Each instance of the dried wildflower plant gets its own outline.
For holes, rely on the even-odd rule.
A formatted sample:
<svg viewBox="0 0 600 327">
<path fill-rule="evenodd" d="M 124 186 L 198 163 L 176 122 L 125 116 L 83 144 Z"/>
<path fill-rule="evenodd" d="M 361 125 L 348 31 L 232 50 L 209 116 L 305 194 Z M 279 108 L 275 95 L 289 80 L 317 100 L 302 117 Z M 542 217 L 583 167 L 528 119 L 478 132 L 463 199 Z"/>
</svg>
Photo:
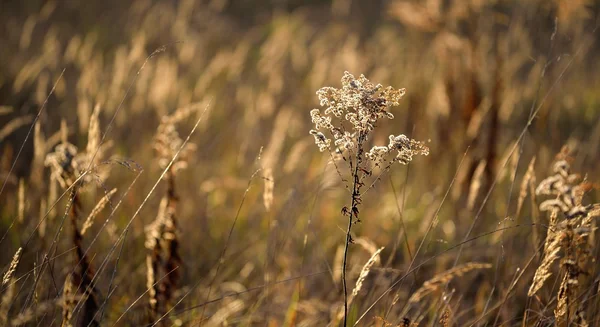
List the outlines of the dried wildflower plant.
<svg viewBox="0 0 600 327">
<path fill-rule="evenodd" d="M 176 110 L 172 115 L 162 117 L 160 125 L 158 127 L 154 140 L 154 148 L 157 154 L 158 162 L 160 169 L 167 169 L 172 159 L 173 159 L 183 143 L 183 140 L 177 131 L 176 124 L 187 118 L 193 113 L 195 112 L 186 107 Z M 180 151 L 178 156 L 169 169 L 169 174 L 176 174 L 178 171 L 187 167 L 188 158 L 196 150 L 196 145 L 192 143 L 187 143 L 185 147 Z"/>
<path fill-rule="evenodd" d="M 423 143 L 410 139 L 404 135 L 390 135 L 388 145 L 374 146 L 367 152 L 365 148 L 367 140 L 381 119 L 393 119 L 394 115 L 390 111 L 390 107 L 398 105 L 405 93 L 405 89 L 395 89 L 390 86 L 384 89 L 380 84 L 374 85 L 362 74 L 358 79 L 346 71 L 342 79 L 342 88 L 324 87 L 317 91 L 317 95 L 320 101 L 320 105 L 326 107 L 323 113 L 318 109 L 313 109 L 310 113 L 315 129 L 311 130 L 310 134 L 314 136 L 316 144 L 321 152 L 331 149 L 332 141 L 335 148 L 335 152 L 351 165 L 371 167 L 365 165 L 364 158 L 368 160 L 371 165 L 380 166 L 385 163 L 390 164 L 397 162 L 408 164 L 412 159 L 414 155 L 428 155 L 429 150 Z M 358 156 L 359 163 L 353 162 L 353 158 L 359 151 L 363 152 Z M 332 138 L 328 137 L 325 133 L 329 133 Z"/>
<path fill-rule="evenodd" d="M 65 189 L 69 188 L 76 181 L 83 182 L 80 186 L 96 179 L 102 180 L 104 176 L 99 175 L 95 170 L 107 149 L 111 144 L 107 142 L 101 145 L 101 136 L 99 122 L 99 107 L 97 106 L 90 119 L 88 134 L 88 140 L 85 151 L 79 151 L 78 147 L 68 142 L 67 137 L 68 131 L 65 123 L 61 128 L 62 138 L 61 143 L 56 146 L 53 151 L 47 154 L 45 158 L 44 164 L 51 169 L 51 179 L 57 181 Z"/>
<path fill-rule="evenodd" d="M 175 177 L 177 173 L 188 166 L 188 159 L 195 149 L 195 144 L 189 143 L 177 154 L 184 141 L 180 136 L 175 125 L 197 111 L 195 106 L 179 108 L 171 115 L 162 117 L 161 121 L 154 139 L 154 148 L 156 152 L 160 169 L 165 170 L 164 179 L 167 184 L 166 193 L 161 202 L 155 221 L 146 227 L 146 241 L 145 245 L 148 250 L 146 259 L 147 267 L 147 284 L 149 291 L 149 309 L 148 320 L 151 324 L 166 311 L 171 303 L 180 278 L 180 268 L 182 260 L 179 254 L 179 235 L 177 225 L 176 207 L 179 200 L 176 192 Z"/>
<path fill-rule="evenodd" d="M 587 271 L 587 266 L 592 259 L 590 256 L 591 250 L 588 237 L 593 231 L 592 221 L 594 217 L 600 216 L 600 204 L 583 205 L 583 195 L 591 189 L 591 184 L 579 175 L 571 173 L 568 151 L 564 148 L 553 167 L 554 175 L 542 180 L 535 191 L 536 195 L 554 196 L 554 198 L 543 201 L 539 206 L 540 210 L 550 212 L 549 226 L 544 247 L 544 257 L 536 271 L 528 295 L 533 297 L 552 274 L 551 270 L 553 262 L 560 258 L 560 264 L 562 277 L 557 296 L 557 306 L 554 313 L 558 323 L 575 323 L 581 325 L 585 324 L 583 308 L 578 305 L 576 301 L 582 280 Z"/>
<path fill-rule="evenodd" d="M 88 141 L 85 150 L 81 151 L 67 140 L 68 132 L 67 126 L 64 120 L 61 125 L 61 143 L 56 146 L 53 151 L 46 155 L 44 164 L 51 169 L 51 184 L 57 182 L 64 189 L 70 193 L 67 213 L 72 227 L 72 242 L 75 248 L 74 268 L 65 280 L 63 295 L 64 301 L 62 326 L 71 326 L 74 319 L 78 325 L 99 326 L 96 315 L 99 308 L 98 298 L 100 293 L 93 283 L 95 273 L 83 245 L 83 234 L 92 221 L 85 222 L 83 230 L 78 226 L 83 206 L 79 192 L 90 182 L 99 181 L 102 185 L 102 179 L 106 176 L 101 176 L 96 170 L 102 157 L 110 143 L 101 144 L 101 136 L 99 120 L 99 113 L 100 107 L 96 106 L 90 120 L 88 131 Z M 75 316 L 75 311 L 80 301 L 82 302 L 80 315 Z M 69 293 L 78 298 L 76 301 L 70 298 Z"/>
<path fill-rule="evenodd" d="M 324 87 L 316 92 L 322 106 L 326 108 L 322 113 L 320 109 L 313 109 L 310 114 L 314 128 L 309 133 L 313 135 L 316 144 L 321 152 L 328 151 L 333 159 L 333 163 L 338 167 L 336 161 L 341 160 L 346 163 L 349 170 L 347 179 L 338 168 L 341 179 L 346 183 L 345 187 L 351 191 L 350 207 L 342 208 L 342 214 L 348 217 L 348 223 L 342 271 L 344 298 L 344 327 L 347 320 L 348 298 L 345 275 L 347 259 L 348 245 L 353 242 L 351 236 L 351 228 L 354 223 L 359 222 L 359 206 L 362 200 L 362 195 L 376 183 L 381 175 L 388 170 L 395 163 L 408 164 L 415 155 L 429 155 L 429 149 L 422 143 L 409 138 L 403 134 L 389 136 L 389 143 L 385 145 L 376 145 L 368 149 L 368 141 L 381 119 L 394 119 L 390 108 L 398 105 L 405 93 L 405 89 L 384 88 L 379 84 L 375 85 L 363 75 L 356 79 L 350 72 L 345 72 L 341 80 L 342 88 Z M 375 170 L 381 171 L 378 176 L 374 177 Z M 368 184 L 368 188 L 363 193 L 363 187 Z"/>
</svg>

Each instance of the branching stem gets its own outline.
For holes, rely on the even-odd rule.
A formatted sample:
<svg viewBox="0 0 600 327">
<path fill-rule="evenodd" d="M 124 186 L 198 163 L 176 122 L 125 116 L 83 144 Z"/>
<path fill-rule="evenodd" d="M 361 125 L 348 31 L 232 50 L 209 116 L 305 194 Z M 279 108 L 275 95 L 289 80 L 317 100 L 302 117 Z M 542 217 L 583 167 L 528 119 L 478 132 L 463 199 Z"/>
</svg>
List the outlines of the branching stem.
<svg viewBox="0 0 600 327">
<path fill-rule="evenodd" d="M 344 295 L 344 322 L 343 326 L 347 327 L 348 305 L 347 287 L 346 278 L 347 260 L 349 245 L 352 241 L 351 233 L 351 229 L 353 222 L 353 216 L 358 221 L 357 208 L 360 196 L 360 184 L 359 171 L 360 163 L 362 160 L 363 149 L 364 133 L 361 131 L 358 137 L 356 159 L 353 174 L 353 183 L 351 199 L 351 206 L 349 212 L 348 226 L 346 234 L 346 238 L 343 261 L 342 274 L 342 279 Z"/>
</svg>

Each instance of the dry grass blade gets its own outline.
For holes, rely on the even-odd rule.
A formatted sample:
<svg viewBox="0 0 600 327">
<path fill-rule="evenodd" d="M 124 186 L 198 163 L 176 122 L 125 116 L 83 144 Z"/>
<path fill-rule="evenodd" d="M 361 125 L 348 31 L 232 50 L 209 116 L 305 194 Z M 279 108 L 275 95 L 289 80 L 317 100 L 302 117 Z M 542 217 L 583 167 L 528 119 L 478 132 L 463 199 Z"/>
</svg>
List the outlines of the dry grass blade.
<svg viewBox="0 0 600 327">
<path fill-rule="evenodd" d="M 424 297 L 433 292 L 440 289 L 444 285 L 449 282 L 454 278 L 462 276 L 467 273 L 474 270 L 487 269 L 491 268 L 492 264 L 486 263 L 471 262 L 461 265 L 457 266 L 436 275 L 432 278 L 424 283 L 417 291 L 412 294 L 408 302 L 411 303 L 417 303 L 421 301 Z"/>
<path fill-rule="evenodd" d="M 92 157 L 100 155 L 96 155 L 96 151 L 100 151 L 101 136 L 100 121 L 99 123 L 100 106 L 101 105 L 97 104 L 94 109 L 91 116 L 89 121 L 88 134 L 88 140 L 86 148 L 86 152 L 88 156 L 88 162 L 93 166 Z"/>
<path fill-rule="evenodd" d="M 149 321 L 153 323 L 161 312 L 161 308 L 164 303 L 159 297 L 161 296 L 161 291 L 160 286 L 157 281 L 161 262 L 161 241 L 166 217 L 166 213 L 168 202 L 168 200 L 165 196 L 160 203 L 157 217 L 155 221 L 146 227 L 146 239 L 145 246 L 149 251 L 146 256 L 147 276 L 147 283 L 149 298 Z"/>
<path fill-rule="evenodd" d="M 4 287 L 12 278 L 14 274 L 15 273 L 19 263 L 23 249 L 21 246 L 14 255 L 8 269 L 5 273 L 2 280 L 2 287 Z"/>
<path fill-rule="evenodd" d="M 570 294 L 571 292 L 571 287 L 569 287 L 569 275 L 565 274 L 561 282 L 558 292 L 556 309 L 554 311 L 555 316 L 558 321 L 562 321 L 566 317 L 569 307 L 569 300 L 574 298 L 574 294 Z"/>
<path fill-rule="evenodd" d="M 358 294 L 362 288 L 365 280 L 368 276 L 370 272 L 372 267 L 376 264 L 380 262 L 380 254 L 384 247 L 382 247 L 371 252 L 371 256 L 362 268 L 353 290 L 348 300 L 348 305 L 351 305 L 353 301 Z M 343 308 L 337 313 L 336 320 L 332 325 L 336 325 L 340 320 L 344 318 L 344 313 Z M 366 248 L 367 250 L 370 246 L 369 244 Z M 364 243 L 364 239 L 360 238 L 362 239 Z"/>
<path fill-rule="evenodd" d="M 531 181 L 535 179 L 535 173 L 534 168 L 536 157 L 533 157 L 530 162 L 527 170 L 524 176 L 520 186 L 519 196 L 518 198 L 516 216 L 518 217 L 521 211 L 524 202 L 528 192 L 529 186 Z"/>
<path fill-rule="evenodd" d="M 467 204 L 469 210 L 473 210 L 480 189 L 482 184 L 482 180 L 484 176 L 485 169 L 487 165 L 485 160 L 481 160 L 477 166 L 474 173 L 469 190 Z"/>
<path fill-rule="evenodd" d="M 114 188 L 113 189 L 103 196 L 101 199 L 92 210 L 84 222 L 81 229 L 81 233 L 83 236 L 86 232 L 92 225 L 95 218 L 105 207 L 110 201 L 110 199 L 118 189 Z"/>
<path fill-rule="evenodd" d="M 442 314 L 440 318 L 439 319 L 439 324 L 443 327 L 449 327 L 451 324 L 451 311 L 449 307 L 447 305 L 445 309 L 444 309 Z"/>
<path fill-rule="evenodd" d="M 593 229 L 592 218 L 600 204 L 583 205 L 584 194 L 592 188 L 585 178 L 582 181 L 580 175 L 571 173 L 571 159 L 569 150 L 564 146 L 553 166 L 554 174 L 541 181 L 536 190 L 537 195 L 549 195 L 554 198 L 543 201 L 539 206 L 541 211 L 550 211 L 550 224 L 546 239 L 544 250 L 545 257 L 535 273 L 533 283 L 527 295 L 532 296 L 540 289 L 551 274 L 551 264 L 561 256 L 560 266 L 562 277 L 557 296 L 557 305 L 554 311 L 554 315 L 558 325 L 568 325 L 574 322 L 586 324 L 584 307 L 576 301 L 585 278 L 580 278 L 587 274 L 589 264 L 592 259 L 591 255 L 593 246 L 589 241 L 589 236 Z"/>
<path fill-rule="evenodd" d="M 528 292 L 528 296 L 532 296 L 542 287 L 545 282 L 551 275 L 551 266 L 559 257 L 559 253 L 561 249 L 562 238 L 560 233 L 557 230 L 556 217 L 557 213 L 553 212 L 553 218 L 550 219 L 550 224 L 544 247 L 544 258 L 536 270 L 533 280 Z"/>
<path fill-rule="evenodd" d="M 265 168 L 263 171 L 264 186 L 263 197 L 263 203 L 267 212 L 270 211 L 274 198 L 274 180 L 273 173 L 271 168 Z"/>
<path fill-rule="evenodd" d="M 380 254 L 384 247 L 381 247 L 375 251 L 369 259 L 362 268 L 358 278 L 355 286 L 353 290 L 351 299 L 357 296 L 363 285 L 364 280 L 366 279 L 369 274 L 372 266 L 381 261 L 380 260 Z"/>
</svg>

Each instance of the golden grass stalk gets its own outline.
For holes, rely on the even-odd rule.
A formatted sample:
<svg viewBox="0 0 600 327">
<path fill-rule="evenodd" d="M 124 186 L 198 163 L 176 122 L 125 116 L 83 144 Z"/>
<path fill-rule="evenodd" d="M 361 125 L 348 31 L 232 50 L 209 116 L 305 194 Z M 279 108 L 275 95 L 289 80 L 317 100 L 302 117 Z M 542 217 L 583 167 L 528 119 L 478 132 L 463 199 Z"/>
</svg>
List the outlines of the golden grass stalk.
<svg viewBox="0 0 600 327">
<path fill-rule="evenodd" d="M 64 119 L 61 123 L 61 133 L 62 143 L 57 146 L 54 151 L 46 155 L 44 164 L 52 169 L 51 183 L 58 183 L 66 190 L 70 190 L 67 214 L 72 228 L 72 242 L 75 249 L 74 266 L 70 274 L 66 277 L 63 294 L 63 326 L 70 326 L 73 318 L 77 326 L 99 326 L 96 317 L 99 307 L 97 300 L 99 293 L 93 284 L 95 274 L 83 245 L 83 235 L 79 227 L 81 216 L 82 205 L 79 192 L 81 191 L 85 181 L 83 178 L 87 172 L 90 154 L 86 152 L 79 152 L 75 145 L 68 143 L 68 128 Z M 49 202 L 53 206 L 56 194 L 56 185 L 51 184 Z M 81 312 L 74 318 L 74 312 L 79 306 L 81 300 Z"/>
<path fill-rule="evenodd" d="M 473 210 L 478 195 L 482 184 L 483 174 L 485 171 L 486 165 L 486 160 L 481 160 L 477 166 L 474 172 L 469 191 L 468 195 L 467 206 L 469 210 Z"/>
<path fill-rule="evenodd" d="M 267 212 L 271 209 L 274 199 L 274 179 L 272 169 L 269 167 L 263 170 L 264 187 L 263 196 L 263 203 Z"/>
<path fill-rule="evenodd" d="M 553 166 L 554 174 L 541 181 L 536 190 L 536 194 L 549 195 L 554 198 L 543 201 L 539 207 L 541 211 L 550 211 L 550 222 L 544 248 L 544 257 L 534 276 L 533 282 L 527 295 L 532 296 L 540 289 L 551 274 L 551 264 L 562 256 L 560 264 L 562 276 L 560 286 L 556 297 L 557 303 L 554 313 L 557 325 L 568 325 L 574 322 L 587 324 L 584 319 L 585 313 L 583 307 L 575 300 L 580 296 L 579 292 L 588 264 L 591 260 L 590 254 L 592 246 L 589 242 L 589 236 L 593 229 L 592 225 L 593 217 L 598 214 L 598 208 L 600 204 L 583 205 L 583 195 L 592 187 L 586 180 L 581 181 L 581 177 L 577 174 L 571 174 L 570 160 L 568 151 L 564 147 Z"/>
<path fill-rule="evenodd" d="M 76 298 L 74 294 L 73 283 L 71 275 L 68 275 L 65 281 L 63 289 L 62 302 L 63 311 L 62 312 L 62 320 L 61 327 L 68 327 L 72 326 L 71 321 L 73 315 L 73 311 L 75 307 L 77 302 L 75 298 Z"/>
<path fill-rule="evenodd" d="M 519 196 L 518 198 L 516 216 L 518 217 L 521 211 L 526 197 L 527 197 L 529 186 L 531 181 L 535 176 L 534 168 L 536 157 L 533 157 L 530 162 L 527 170 L 524 176 L 520 186 Z"/>
<path fill-rule="evenodd" d="M 118 189 L 114 188 L 113 189 L 103 196 L 90 213 L 84 222 L 82 227 L 81 230 L 81 235 L 85 235 L 86 231 L 92 226 L 94 219 L 104 208 L 110 201 L 110 199 Z"/>
<path fill-rule="evenodd" d="M 368 276 L 372 267 L 377 263 L 380 262 L 380 254 L 384 247 L 382 247 L 371 252 L 371 256 L 362 268 L 353 290 L 348 300 L 348 305 L 351 305 L 354 299 L 362 288 L 364 282 Z M 331 325 L 336 325 L 344 316 L 344 311 L 341 307 L 336 317 L 336 322 Z M 370 244 L 362 238 L 360 240 L 367 245 L 365 249 L 369 250 Z"/>
<path fill-rule="evenodd" d="M 23 249 L 21 246 L 16 252 L 13 257 L 10 264 L 8 269 L 5 273 L 2 280 L 2 286 L 4 287 L 12 278 L 17 268 L 20 261 L 21 256 Z"/>
<path fill-rule="evenodd" d="M 86 149 L 86 153 L 88 156 L 88 163 L 91 162 L 92 156 L 97 152 L 95 151 L 100 151 L 99 147 L 101 139 L 101 134 L 99 118 L 100 110 L 100 106 L 101 105 L 97 104 L 94 109 L 91 116 L 89 121 L 88 132 L 88 139 Z"/>
<path fill-rule="evenodd" d="M 373 265 L 380 262 L 380 254 L 384 247 L 381 247 L 375 251 L 363 267 L 360 273 L 355 286 L 352 292 L 352 295 L 348 302 L 351 303 L 353 299 L 357 296 L 363 285 L 364 280 L 367 278 Z"/>
<path fill-rule="evenodd" d="M 572 288 L 569 284 L 569 278 L 568 274 L 564 274 L 562 281 L 559 288 L 557 299 L 557 305 L 554 311 L 555 316 L 558 321 L 563 321 L 565 316 L 566 316 L 569 309 L 569 301 L 574 298 L 575 294 L 572 294 Z"/>
<path fill-rule="evenodd" d="M 491 268 L 492 264 L 486 263 L 470 262 L 450 269 L 436 275 L 432 278 L 424 283 L 415 293 L 413 293 L 409 299 L 408 303 L 416 303 L 421 301 L 424 297 L 433 292 L 438 290 L 453 279 L 462 276 L 467 273 L 474 270 L 487 269 Z"/>
<path fill-rule="evenodd" d="M 177 286 L 180 276 L 180 268 L 182 261 L 179 255 L 179 241 L 177 229 L 177 222 L 175 214 L 175 207 L 177 200 L 174 189 L 174 183 L 172 174 L 168 173 L 167 180 L 169 183 L 167 194 L 161 201 L 157 217 L 154 222 L 147 227 L 146 232 L 146 247 L 149 251 L 146 258 L 147 272 L 147 286 L 149 290 L 149 322 L 154 322 L 159 316 L 163 314 L 170 304 Z M 167 275 L 158 282 L 157 284 L 157 277 Z"/>
<path fill-rule="evenodd" d="M 157 217 L 154 222 L 146 227 L 146 239 L 145 246 L 149 251 L 146 256 L 147 276 L 147 284 L 149 299 L 149 322 L 154 322 L 161 311 L 160 307 L 163 304 L 160 298 L 161 294 L 160 286 L 157 282 L 157 276 L 159 272 L 161 257 L 160 253 L 161 249 L 160 241 L 162 237 L 162 230 L 164 227 L 164 223 L 168 202 L 167 198 L 163 198 L 160 203 Z"/>
<path fill-rule="evenodd" d="M 175 292 L 177 288 L 181 274 L 181 270 L 182 260 L 179 254 L 179 240 L 177 228 L 177 220 L 175 214 L 175 201 L 172 197 L 169 201 L 169 205 L 166 216 L 163 237 L 165 243 L 164 248 L 166 252 L 165 258 L 164 273 L 169 275 L 161 281 L 161 288 L 166 306 L 170 306 Z"/>
<path fill-rule="evenodd" d="M 439 319 L 439 322 L 440 326 L 445 327 L 449 327 L 451 324 L 451 311 L 447 304 L 442 314 Z"/>
<path fill-rule="evenodd" d="M 95 274 L 92 268 L 83 246 L 83 236 L 78 227 L 78 220 L 80 215 L 81 205 L 76 189 L 73 190 L 69 215 L 73 231 L 72 238 L 76 253 L 75 260 L 75 268 L 66 281 L 70 283 L 69 287 L 71 291 L 83 301 L 82 311 L 77 319 L 77 325 L 90 326 L 99 326 L 99 322 L 96 319 L 96 314 L 99 308 L 97 300 L 98 291 L 92 283 Z M 68 306 L 68 315 L 69 320 L 62 322 L 69 324 L 72 317 L 75 306 L 77 306 L 78 301 L 74 301 L 74 306 L 72 304 Z"/>
<path fill-rule="evenodd" d="M 561 249 L 562 239 L 562 234 L 557 231 L 557 224 L 556 222 L 557 212 L 553 212 L 551 217 L 544 247 L 544 258 L 536 270 L 533 280 L 528 292 L 528 296 L 533 296 L 543 285 L 548 278 L 552 275 L 551 268 L 552 263 L 559 258 L 559 253 Z"/>
</svg>

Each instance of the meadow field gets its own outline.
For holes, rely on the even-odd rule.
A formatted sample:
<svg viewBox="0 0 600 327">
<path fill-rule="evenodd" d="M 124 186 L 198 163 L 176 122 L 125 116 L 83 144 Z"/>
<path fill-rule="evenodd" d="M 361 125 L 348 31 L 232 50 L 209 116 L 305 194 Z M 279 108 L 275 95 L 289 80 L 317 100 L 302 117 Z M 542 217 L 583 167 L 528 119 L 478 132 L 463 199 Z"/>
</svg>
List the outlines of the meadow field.
<svg viewBox="0 0 600 327">
<path fill-rule="evenodd" d="M 103 1 L 23 0 L 0 3 L 0 326 L 600 326 L 600 233 L 597 228 L 600 211 L 600 2 L 585 0 L 331 0 L 230 1 L 226 0 Z"/>
</svg>

